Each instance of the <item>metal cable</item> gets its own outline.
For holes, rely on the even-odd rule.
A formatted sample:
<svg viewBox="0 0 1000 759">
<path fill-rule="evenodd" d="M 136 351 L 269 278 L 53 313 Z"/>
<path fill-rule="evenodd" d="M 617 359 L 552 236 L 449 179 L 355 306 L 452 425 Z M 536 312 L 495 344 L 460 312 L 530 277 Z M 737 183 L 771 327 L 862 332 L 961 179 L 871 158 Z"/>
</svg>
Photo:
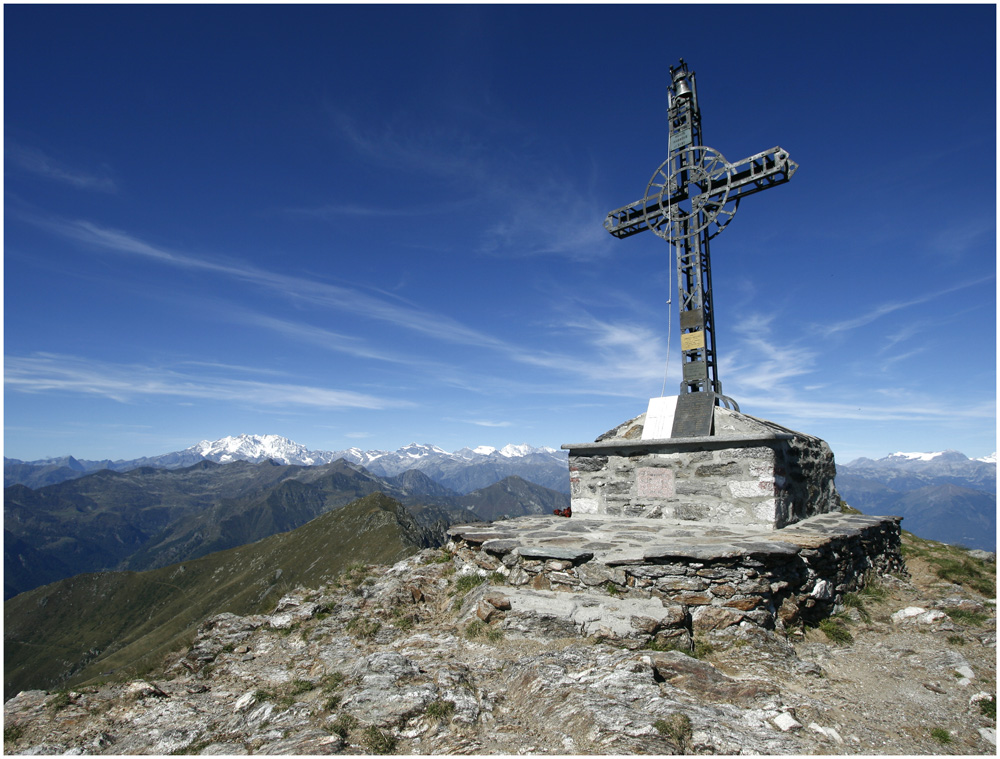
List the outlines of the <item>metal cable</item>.
<svg viewBox="0 0 1000 759">
<path fill-rule="evenodd" d="M 668 262 L 668 299 L 666 302 L 668 306 L 668 312 L 667 347 L 663 381 L 661 389 L 661 397 L 665 396 L 665 388 L 667 381 L 669 367 L 672 329 L 672 279 L 673 263 L 672 254 L 675 254 L 672 232 L 672 222 L 668 213 L 667 222 Z M 670 183 L 672 168 L 672 162 L 668 163 L 667 182 L 667 191 L 670 192 Z"/>
</svg>

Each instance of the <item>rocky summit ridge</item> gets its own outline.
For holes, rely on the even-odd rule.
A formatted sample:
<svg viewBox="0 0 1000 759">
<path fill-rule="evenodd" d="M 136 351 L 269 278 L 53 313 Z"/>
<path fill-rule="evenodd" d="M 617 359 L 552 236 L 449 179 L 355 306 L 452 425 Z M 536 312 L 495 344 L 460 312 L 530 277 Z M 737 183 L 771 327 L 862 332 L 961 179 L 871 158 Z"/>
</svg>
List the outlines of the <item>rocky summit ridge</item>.
<svg viewBox="0 0 1000 759">
<path fill-rule="evenodd" d="M 212 754 L 285 753 L 661 754 L 692 753 L 819 754 L 993 754 L 995 745 L 995 559 L 903 535 L 909 573 L 885 576 L 849 598 L 828 625 L 790 629 L 783 634 L 753 625 L 733 625 L 699 634 L 688 651 L 644 648 L 609 635 L 589 634 L 553 609 L 517 614 L 516 590 L 459 545 L 422 551 L 391 566 L 357 565 L 320 587 L 291 589 L 267 614 L 216 614 L 202 624 L 188 647 L 171 653 L 150 671 L 117 673 L 115 682 L 91 681 L 64 692 L 23 691 L 5 704 L 6 753 Z M 604 594 L 591 613 L 623 613 L 614 594 Z"/>
</svg>

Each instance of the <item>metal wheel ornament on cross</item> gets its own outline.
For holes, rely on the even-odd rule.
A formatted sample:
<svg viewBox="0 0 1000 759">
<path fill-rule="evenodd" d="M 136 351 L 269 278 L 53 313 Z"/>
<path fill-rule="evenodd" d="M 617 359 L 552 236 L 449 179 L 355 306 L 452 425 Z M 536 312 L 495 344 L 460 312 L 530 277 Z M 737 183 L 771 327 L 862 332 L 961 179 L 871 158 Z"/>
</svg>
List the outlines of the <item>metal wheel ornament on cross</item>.
<svg viewBox="0 0 1000 759">
<path fill-rule="evenodd" d="M 675 153 L 660 165 L 649 181 L 642 204 L 647 211 L 655 204 L 660 213 L 648 221 L 649 228 L 661 238 L 674 241 L 695 237 L 708 228 L 709 240 L 719 234 L 732 219 L 739 205 L 739 197 L 729 199 L 734 168 L 719 151 L 707 146 L 691 145 Z"/>
</svg>

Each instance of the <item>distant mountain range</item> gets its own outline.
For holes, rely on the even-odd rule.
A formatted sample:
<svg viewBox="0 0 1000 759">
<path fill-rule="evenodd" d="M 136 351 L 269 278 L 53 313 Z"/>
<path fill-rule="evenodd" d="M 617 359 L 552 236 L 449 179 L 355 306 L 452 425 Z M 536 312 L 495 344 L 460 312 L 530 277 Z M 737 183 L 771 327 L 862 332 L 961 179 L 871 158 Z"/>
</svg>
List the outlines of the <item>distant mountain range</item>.
<svg viewBox="0 0 1000 759">
<path fill-rule="evenodd" d="M 101 470 L 124 472 L 144 467 L 171 469 L 187 467 L 205 460 L 220 463 L 239 461 L 258 463 L 269 460 L 285 465 L 314 466 L 331 463 L 340 459 L 359 465 L 377 476 L 392 477 L 409 470 L 421 471 L 438 483 L 462 495 L 490 485 L 509 476 L 516 476 L 554 490 L 569 493 L 567 453 L 550 448 L 536 448 L 529 445 L 507 445 L 500 449 L 487 446 L 467 448 L 451 453 L 432 445 L 412 443 L 395 451 L 348 449 L 340 451 L 314 451 L 279 435 L 247 435 L 243 434 L 199 443 L 181 451 L 129 460 L 109 460 L 91 461 L 67 457 L 26 462 L 15 459 L 4 458 L 5 486 L 21 484 L 34 488 L 55 484 Z"/>
<path fill-rule="evenodd" d="M 544 513 L 568 504 L 569 481 L 566 452 L 526 445 L 466 448 L 450 453 L 432 445 L 412 443 L 395 451 L 349 449 L 335 452 L 314 451 L 278 435 L 242 435 L 201 442 L 181 451 L 125 461 L 86 461 L 71 457 L 27 462 L 5 458 L 5 484 L 26 489 L 5 492 L 5 562 L 7 595 L 72 573 L 117 567 L 143 569 L 233 546 L 302 524 L 320 513 L 377 490 L 403 501 L 424 525 L 473 518 L 489 520 L 528 513 Z M 905 528 L 921 537 L 993 551 L 996 547 L 996 456 L 971 459 L 955 450 L 929 453 L 895 453 L 881 459 L 862 458 L 838 466 L 837 486 L 846 503 L 866 513 L 903 515 Z M 149 496 L 137 490 L 165 480 L 152 472 L 188 470 L 187 479 L 196 479 L 197 465 L 227 464 L 264 465 L 302 469 L 294 476 L 283 473 L 270 484 L 258 486 L 256 505 L 250 506 L 240 485 L 225 484 L 225 494 L 206 492 L 146 507 Z M 110 474 L 139 472 L 144 484 L 128 497 L 142 519 L 127 525 L 105 514 L 106 506 L 79 506 L 78 499 L 91 497 L 47 488 L 99 473 L 99 487 L 126 492 L 128 480 L 114 480 Z M 71 512 L 82 526 L 90 518 L 96 526 L 63 545 L 62 517 Z M 45 542 L 18 522 L 23 517 L 47 538 Z M 102 564 L 81 563 L 76 552 L 101 558 Z M 310 480 L 312 476 L 333 478 L 326 485 Z M 6 562 L 9 555 L 20 557 L 13 565 Z M 48 512 L 62 515 L 46 522 Z M 339 461 L 340 469 L 324 470 Z"/>
<path fill-rule="evenodd" d="M 896 515 L 904 517 L 903 528 L 921 537 L 988 551 L 996 551 L 996 454 L 980 459 L 970 459 L 960 452 L 949 450 L 932 453 L 895 453 L 880 459 L 859 458 L 847 464 L 838 464 L 836 483 L 842 498 L 851 506 L 869 514 Z"/>
<path fill-rule="evenodd" d="M 4 597 L 84 572 L 152 569 L 245 544 L 296 528 L 325 513 L 340 508 L 353 500 L 378 492 L 401 501 L 427 532 L 426 541 L 442 541 L 447 524 L 542 512 L 569 506 L 569 496 L 512 475 L 466 495 L 449 489 L 415 468 L 394 476 L 380 477 L 342 458 L 327 464 L 306 466 L 280 463 L 268 458 L 258 463 L 240 460 L 222 464 L 206 459 L 179 469 L 142 467 L 121 473 L 107 469 L 36 489 L 17 483 L 4 491 Z"/>
</svg>

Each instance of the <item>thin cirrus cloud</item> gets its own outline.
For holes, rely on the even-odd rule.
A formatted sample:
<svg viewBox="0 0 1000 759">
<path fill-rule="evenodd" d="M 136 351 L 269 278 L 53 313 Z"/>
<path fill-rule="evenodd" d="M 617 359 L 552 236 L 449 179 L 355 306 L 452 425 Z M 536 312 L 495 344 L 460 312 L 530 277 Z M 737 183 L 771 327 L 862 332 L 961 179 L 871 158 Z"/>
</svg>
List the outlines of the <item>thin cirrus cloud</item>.
<svg viewBox="0 0 1000 759">
<path fill-rule="evenodd" d="M 240 262 L 214 261 L 174 252 L 151 244 L 123 231 L 101 227 L 89 221 L 25 217 L 29 221 L 60 235 L 99 248 L 142 257 L 175 268 L 204 271 L 272 290 L 292 300 L 350 312 L 424 334 L 445 342 L 491 350 L 519 363 L 545 368 L 599 382 L 625 376 L 644 380 L 660 359 L 650 360 L 662 352 L 659 339 L 636 325 L 601 321 L 588 315 L 583 322 L 568 322 L 560 326 L 564 329 L 582 327 L 597 357 L 576 358 L 560 353 L 532 350 L 510 343 L 467 326 L 445 315 L 424 310 L 388 293 L 381 297 L 338 285 L 268 271 Z M 354 338 L 266 316 L 257 316 L 261 325 L 313 343 L 331 338 L 330 346 L 356 355 L 403 363 L 408 362 L 405 358 L 367 347 Z"/>
<path fill-rule="evenodd" d="M 969 420 L 988 419 L 995 417 L 995 401 L 973 404 L 957 410 L 954 406 L 933 398 L 892 391 L 881 394 L 879 398 L 865 397 L 854 399 L 818 399 L 812 396 L 805 398 L 797 396 L 794 392 L 747 394 L 741 394 L 738 401 L 747 408 L 753 407 L 767 414 L 777 414 L 796 419 L 799 423 L 816 422 L 822 420 L 851 420 L 910 423 L 944 422 L 951 423 L 959 419 Z"/>
<path fill-rule="evenodd" d="M 576 259 L 607 255 L 613 250 L 612 239 L 598 223 L 609 210 L 595 200 L 582 196 L 578 180 L 546 164 L 540 157 L 506 151 L 494 153 L 478 139 L 460 130 L 415 130 L 409 126 L 401 127 L 385 126 L 381 132 L 361 131 L 349 115 L 338 112 L 331 117 L 335 130 L 356 155 L 375 164 L 397 166 L 446 179 L 463 188 L 461 199 L 443 203 L 434 212 L 454 212 L 477 201 L 487 202 L 498 221 L 484 230 L 478 253 L 520 257 L 540 255 L 571 256 Z M 367 207 L 334 205 L 326 208 L 332 213 L 370 215 L 374 209 Z M 322 208 L 312 215 L 324 215 Z"/>
<path fill-rule="evenodd" d="M 5 148 L 5 157 L 8 163 L 22 170 L 43 178 L 80 189 L 112 193 L 117 191 L 117 184 L 106 172 L 93 173 L 70 167 L 52 158 L 40 150 L 15 144 Z"/>
<path fill-rule="evenodd" d="M 190 374 L 168 368 L 112 363 L 67 355 L 40 353 L 25 357 L 5 356 L 5 385 L 12 390 L 25 393 L 60 392 L 98 396 L 124 403 L 134 402 L 144 397 L 172 397 L 183 399 L 230 401 L 236 399 L 245 404 L 281 407 L 304 407 L 326 409 L 360 408 L 379 409 L 410 406 L 411 402 L 395 399 L 382 398 L 356 392 L 282 382 L 268 382 L 227 377 L 213 378 Z"/>
<path fill-rule="evenodd" d="M 292 299 L 356 313 L 429 335 L 434 338 L 460 344 L 503 348 L 503 342 L 443 315 L 427 312 L 390 295 L 397 303 L 345 287 L 267 271 L 241 262 L 224 263 L 177 253 L 152 245 L 121 230 L 108 229 L 84 220 L 46 219 L 42 220 L 25 217 L 51 231 L 86 244 L 109 250 L 144 257 L 176 268 L 205 271 L 265 288 Z"/>
<path fill-rule="evenodd" d="M 910 299 L 886 303 L 856 317 L 820 327 L 819 332 L 826 338 L 838 333 L 847 331 L 867 325 L 888 314 L 917 305 L 921 305 L 948 294 L 990 281 L 994 277 L 987 277 L 964 282 Z"/>
<path fill-rule="evenodd" d="M 375 204 L 367 205 L 351 203 L 329 203 L 312 207 L 287 208 L 282 212 L 291 216 L 330 219 L 349 217 L 362 218 L 373 217 L 391 219 L 403 217 L 419 218 L 440 214 L 453 214 L 470 205 L 470 200 L 464 199 L 440 204 L 405 207 L 388 207 L 383 204 Z"/>
</svg>

